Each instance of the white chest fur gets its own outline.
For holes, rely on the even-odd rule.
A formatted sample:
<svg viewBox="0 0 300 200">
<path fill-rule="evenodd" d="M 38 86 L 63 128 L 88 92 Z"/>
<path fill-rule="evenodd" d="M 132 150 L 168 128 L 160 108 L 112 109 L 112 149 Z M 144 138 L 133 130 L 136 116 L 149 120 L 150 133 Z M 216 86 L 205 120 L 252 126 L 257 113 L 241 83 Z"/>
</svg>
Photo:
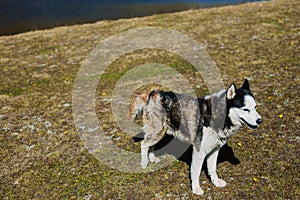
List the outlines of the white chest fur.
<svg viewBox="0 0 300 200">
<path fill-rule="evenodd" d="M 210 127 L 204 127 L 203 130 L 203 135 L 201 143 L 201 150 L 205 152 L 205 154 L 209 154 L 212 150 L 218 148 L 222 146 L 226 143 L 226 140 L 222 140 L 218 137 L 218 133 L 215 131 Z"/>
<path fill-rule="evenodd" d="M 227 129 L 217 132 L 213 129 L 210 127 L 203 127 L 203 135 L 201 143 L 201 149 L 207 154 L 209 154 L 212 150 L 222 147 L 227 141 L 228 138 L 229 140 L 229 137 L 237 133 L 237 132 L 240 127 L 241 126 L 234 126 L 229 129 Z"/>
</svg>

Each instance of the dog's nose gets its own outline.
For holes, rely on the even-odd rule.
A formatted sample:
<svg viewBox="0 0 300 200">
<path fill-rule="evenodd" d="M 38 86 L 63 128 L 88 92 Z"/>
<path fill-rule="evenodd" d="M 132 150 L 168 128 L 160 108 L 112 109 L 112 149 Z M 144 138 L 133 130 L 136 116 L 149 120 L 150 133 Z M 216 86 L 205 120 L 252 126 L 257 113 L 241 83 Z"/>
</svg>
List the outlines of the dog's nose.
<svg viewBox="0 0 300 200">
<path fill-rule="evenodd" d="M 263 122 L 262 118 L 260 118 L 255 122 L 259 125 Z"/>
</svg>

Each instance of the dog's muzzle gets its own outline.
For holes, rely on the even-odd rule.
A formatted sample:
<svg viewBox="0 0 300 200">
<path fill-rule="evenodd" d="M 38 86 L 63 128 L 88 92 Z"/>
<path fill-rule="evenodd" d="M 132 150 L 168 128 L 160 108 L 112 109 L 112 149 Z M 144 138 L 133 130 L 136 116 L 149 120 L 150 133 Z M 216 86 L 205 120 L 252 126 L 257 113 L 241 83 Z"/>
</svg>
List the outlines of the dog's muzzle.
<svg viewBox="0 0 300 200">
<path fill-rule="evenodd" d="M 249 123 L 245 120 L 242 118 L 241 117 L 241 121 L 249 127 L 249 128 L 254 129 L 258 128 L 259 125 L 263 122 L 262 118 L 257 119 L 256 122 L 257 125 L 253 125 Z"/>
</svg>

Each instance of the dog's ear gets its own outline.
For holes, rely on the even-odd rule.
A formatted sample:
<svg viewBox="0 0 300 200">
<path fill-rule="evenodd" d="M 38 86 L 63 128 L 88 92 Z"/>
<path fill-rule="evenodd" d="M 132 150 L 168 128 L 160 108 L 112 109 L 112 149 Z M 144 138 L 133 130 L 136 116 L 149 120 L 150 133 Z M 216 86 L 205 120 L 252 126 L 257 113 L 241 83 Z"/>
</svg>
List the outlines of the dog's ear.
<svg viewBox="0 0 300 200">
<path fill-rule="evenodd" d="M 250 91 L 250 85 L 248 80 L 246 79 L 245 78 L 243 85 L 241 87 L 242 89 Z"/>
<path fill-rule="evenodd" d="M 236 92 L 236 87 L 234 83 L 233 82 L 227 91 L 227 99 L 233 99 L 235 97 L 236 93 L 235 90 Z"/>
</svg>

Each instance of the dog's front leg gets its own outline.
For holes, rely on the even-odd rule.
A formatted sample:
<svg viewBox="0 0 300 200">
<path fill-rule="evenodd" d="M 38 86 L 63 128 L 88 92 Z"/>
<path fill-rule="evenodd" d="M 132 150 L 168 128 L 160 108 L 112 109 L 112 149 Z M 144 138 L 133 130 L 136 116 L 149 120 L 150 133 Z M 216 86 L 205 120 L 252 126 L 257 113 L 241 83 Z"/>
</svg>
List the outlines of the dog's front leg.
<svg viewBox="0 0 300 200">
<path fill-rule="evenodd" d="M 203 162 L 205 158 L 205 153 L 198 150 L 194 147 L 193 150 L 192 160 L 191 167 L 191 173 L 192 189 L 193 193 L 194 193 L 198 195 L 202 195 L 204 193 L 200 186 L 199 179 Z"/>
<path fill-rule="evenodd" d="M 226 182 L 218 177 L 217 173 L 216 172 L 217 163 L 217 159 L 220 147 L 208 155 L 207 161 L 207 165 L 208 173 L 210 176 L 212 183 L 217 187 L 224 187 L 226 186 Z"/>
</svg>

